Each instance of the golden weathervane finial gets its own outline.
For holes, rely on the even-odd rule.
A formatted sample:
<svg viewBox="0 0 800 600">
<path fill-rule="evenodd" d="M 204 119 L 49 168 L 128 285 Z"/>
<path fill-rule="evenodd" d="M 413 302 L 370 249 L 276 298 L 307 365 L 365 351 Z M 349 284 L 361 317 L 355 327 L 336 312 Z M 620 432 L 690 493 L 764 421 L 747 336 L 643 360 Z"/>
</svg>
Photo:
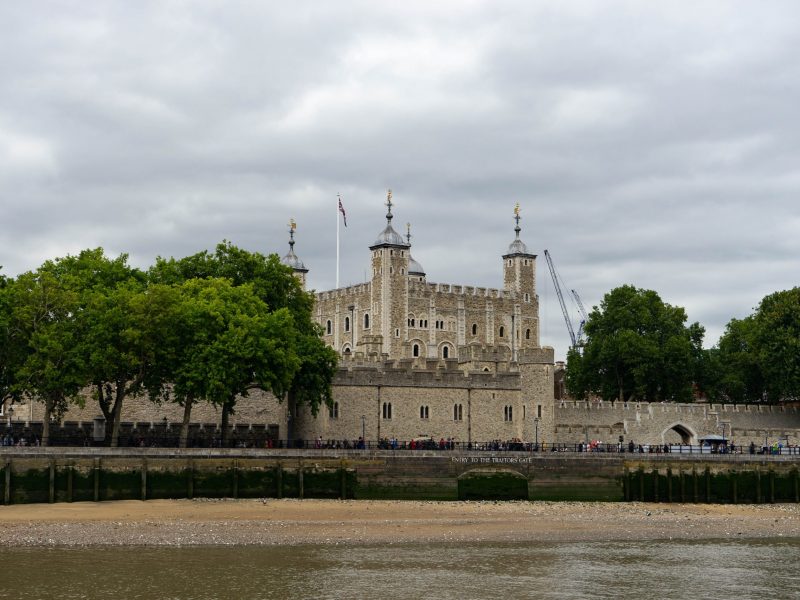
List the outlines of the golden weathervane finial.
<svg viewBox="0 0 800 600">
<path fill-rule="evenodd" d="M 289 225 L 291 231 L 295 231 L 297 226 L 295 220 L 292 218 L 290 218 Z"/>
<path fill-rule="evenodd" d="M 514 213 L 515 217 L 519 217 L 520 215 L 520 204 L 517 202 L 515 205 L 514 209 Z"/>
</svg>

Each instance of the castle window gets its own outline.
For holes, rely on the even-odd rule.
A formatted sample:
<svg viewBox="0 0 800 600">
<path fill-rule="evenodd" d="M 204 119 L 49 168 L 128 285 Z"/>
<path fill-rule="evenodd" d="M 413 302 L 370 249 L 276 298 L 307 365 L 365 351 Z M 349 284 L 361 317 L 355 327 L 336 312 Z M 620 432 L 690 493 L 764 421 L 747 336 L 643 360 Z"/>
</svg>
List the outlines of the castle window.
<svg viewBox="0 0 800 600">
<path fill-rule="evenodd" d="M 537 417 L 541 419 L 542 415 L 542 407 L 541 405 L 537 405 Z"/>
<path fill-rule="evenodd" d="M 346 355 L 350 355 L 351 353 L 351 349 L 349 345 L 345 345 L 343 348 L 343 354 Z"/>
<path fill-rule="evenodd" d="M 442 349 L 442 358 L 446 359 L 449 358 L 449 350 L 450 350 L 448 346 L 443 346 Z"/>
<path fill-rule="evenodd" d="M 513 265 L 513 260 L 511 259 L 508 260 L 508 265 L 509 267 Z"/>
<path fill-rule="evenodd" d="M 395 337 L 398 338 L 400 337 L 400 329 L 395 329 Z"/>
<path fill-rule="evenodd" d="M 389 402 L 384 402 L 382 406 L 382 418 L 386 420 L 392 419 L 392 404 Z"/>
<path fill-rule="evenodd" d="M 499 337 L 504 337 L 504 328 L 502 325 L 499 329 Z"/>
<path fill-rule="evenodd" d="M 524 266 L 528 266 L 528 261 L 526 258 L 523 262 Z"/>
<path fill-rule="evenodd" d="M 329 405 L 329 418 L 332 419 L 338 419 L 339 417 L 339 404 L 338 402 L 334 402 L 330 407 Z"/>
<path fill-rule="evenodd" d="M 472 324 L 472 336 L 477 335 L 477 324 Z"/>
<path fill-rule="evenodd" d="M 368 313 L 365 313 L 364 316 L 364 327 L 365 329 L 369 329 L 370 327 L 370 317 Z"/>
<path fill-rule="evenodd" d="M 417 344 L 413 344 L 412 349 L 412 356 L 415 357 L 419 357 L 420 353 L 419 345 Z"/>
<path fill-rule="evenodd" d="M 525 339 L 530 339 L 531 330 L 530 329 L 526 329 L 525 335 Z"/>
<path fill-rule="evenodd" d="M 504 421 L 509 422 L 513 421 L 513 407 L 511 406 L 505 406 L 504 409 Z"/>
<path fill-rule="evenodd" d="M 390 266 L 389 273 L 392 274 L 393 274 L 393 267 Z"/>
<path fill-rule="evenodd" d="M 428 419 L 429 417 L 429 406 L 420 406 L 420 419 Z"/>
<path fill-rule="evenodd" d="M 401 268 L 401 274 L 405 274 L 404 268 Z"/>
<path fill-rule="evenodd" d="M 327 320 L 326 325 L 326 331 L 327 335 L 331 335 L 332 331 L 332 324 L 331 320 Z"/>
<path fill-rule="evenodd" d="M 345 317 L 345 332 L 349 332 L 350 330 L 350 319 L 349 317 Z"/>
<path fill-rule="evenodd" d="M 463 405 L 461 404 L 454 404 L 453 411 L 453 420 L 456 421 L 462 421 L 463 419 Z"/>
<path fill-rule="evenodd" d="M 483 370 L 483 372 L 488 372 L 486 373 L 490 372 L 490 369 L 488 367 L 484 367 Z"/>
</svg>

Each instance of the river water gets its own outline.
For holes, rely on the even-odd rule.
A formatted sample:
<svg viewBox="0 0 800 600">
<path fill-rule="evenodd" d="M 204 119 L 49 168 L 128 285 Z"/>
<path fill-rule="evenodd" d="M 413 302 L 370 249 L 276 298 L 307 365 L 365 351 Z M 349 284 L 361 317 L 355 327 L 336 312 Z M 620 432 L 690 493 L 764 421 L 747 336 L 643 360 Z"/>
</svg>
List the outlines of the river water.
<svg viewBox="0 0 800 600">
<path fill-rule="evenodd" d="M 779 599 L 800 598 L 800 539 L 776 541 L 690 541 L 496 544 L 492 543 L 340 546 L 54 549 L 0 549 L 0 598 L 121 599 L 301 598 L 458 599 L 468 598 L 617 599 Z"/>
</svg>

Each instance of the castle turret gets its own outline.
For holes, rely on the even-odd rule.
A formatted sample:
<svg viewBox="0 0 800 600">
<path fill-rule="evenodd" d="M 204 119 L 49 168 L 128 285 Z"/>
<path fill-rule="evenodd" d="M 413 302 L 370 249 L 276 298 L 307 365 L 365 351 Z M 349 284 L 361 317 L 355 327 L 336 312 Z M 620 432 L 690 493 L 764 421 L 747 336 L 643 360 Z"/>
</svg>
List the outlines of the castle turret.
<svg viewBox="0 0 800 600">
<path fill-rule="evenodd" d="M 407 336 L 407 324 L 405 318 L 408 312 L 408 290 L 409 246 L 392 226 L 392 193 L 389 189 L 387 196 L 387 225 L 370 248 L 372 255 L 372 282 L 371 286 L 374 328 L 372 333 L 382 336 L 382 352 L 394 356 L 398 356 L 402 345 Z"/>
<path fill-rule="evenodd" d="M 515 230 L 515 238 L 509 246 L 507 253 L 502 256 L 504 264 L 504 289 L 516 293 L 517 302 L 509 325 L 512 331 L 512 348 L 515 354 L 518 349 L 528 347 L 537 347 L 539 343 L 538 310 L 538 298 L 536 292 L 536 255 L 529 252 L 527 246 L 520 238 L 520 207 L 517 203 L 514 208 Z"/>
<path fill-rule="evenodd" d="M 282 264 L 291 267 L 295 275 L 300 281 L 302 288 L 305 289 L 306 285 L 306 275 L 308 271 L 304 264 L 297 256 L 294 251 L 294 233 L 296 229 L 296 224 L 293 218 L 291 219 L 289 225 L 289 251 L 281 260 Z"/>
</svg>

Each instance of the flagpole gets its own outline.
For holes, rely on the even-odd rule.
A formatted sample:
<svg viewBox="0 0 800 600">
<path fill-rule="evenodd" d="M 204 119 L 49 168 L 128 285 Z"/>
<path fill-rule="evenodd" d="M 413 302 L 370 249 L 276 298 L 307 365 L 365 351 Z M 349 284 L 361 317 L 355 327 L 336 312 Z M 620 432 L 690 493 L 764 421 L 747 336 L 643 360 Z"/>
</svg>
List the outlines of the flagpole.
<svg viewBox="0 0 800 600">
<path fill-rule="evenodd" d="M 336 284 L 335 288 L 338 289 L 339 287 L 339 264 L 340 252 L 339 213 L 339 206 L 340 198 L 337 194 L 337 201 L 335 215 L 336 213 Z"/>
</svg>

